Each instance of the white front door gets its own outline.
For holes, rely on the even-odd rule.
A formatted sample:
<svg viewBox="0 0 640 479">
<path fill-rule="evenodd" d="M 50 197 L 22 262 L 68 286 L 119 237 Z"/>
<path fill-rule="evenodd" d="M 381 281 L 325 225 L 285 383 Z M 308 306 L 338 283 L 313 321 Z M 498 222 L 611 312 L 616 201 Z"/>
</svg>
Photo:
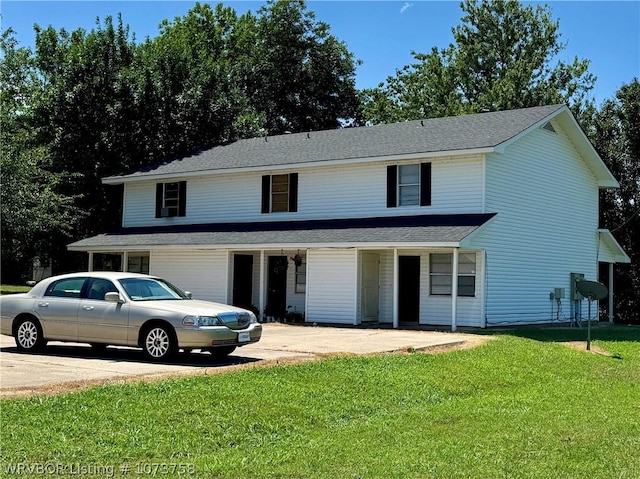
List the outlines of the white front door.
<svg viewBox="0 0 640 479">
<path fill-rule="evenodd" d="M 361 299 L 362 322 L 375 322 L 379 320 L 379 277 L 380 259 L 378 253 L 362 253 L 362 276 Z"/>
</svg>

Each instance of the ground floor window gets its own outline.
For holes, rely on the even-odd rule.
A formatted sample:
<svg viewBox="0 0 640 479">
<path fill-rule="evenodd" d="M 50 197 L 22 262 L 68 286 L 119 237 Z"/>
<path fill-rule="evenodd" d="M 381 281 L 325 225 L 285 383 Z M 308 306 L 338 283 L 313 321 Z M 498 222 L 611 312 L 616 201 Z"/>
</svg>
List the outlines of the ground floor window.
<svg viewBox="0 0 640 479">
<path fill-rule="evenodd" d="M 306 293 L 306 263 L 301 263 L 295 267 L 295 293 Z"/>
<path fill-rule="evenodd" d="M 452 295 L 452 290 L 453 258 L 453 253 L 432 253 L 430 256 L 430 295 Z M 458 256 L 458 296 L 475 296 L 475 291 L 476 257 L 475 253 L 460 253 Z"/>
<path fill-rule="evenodd" d="M 123 255 L 119 253 L 114 254 L 110 253 L 93 253 L 93 271 L 122 271 L 122 261 Z"/>
<path fill-rule="evenodd" d="M 149 274 L 149 269 L 150 259 L 149 254 L 136 254 L 134 255 L 129 255 L 127 263 L 127 272 L 136 273 Z"/>
</svg>

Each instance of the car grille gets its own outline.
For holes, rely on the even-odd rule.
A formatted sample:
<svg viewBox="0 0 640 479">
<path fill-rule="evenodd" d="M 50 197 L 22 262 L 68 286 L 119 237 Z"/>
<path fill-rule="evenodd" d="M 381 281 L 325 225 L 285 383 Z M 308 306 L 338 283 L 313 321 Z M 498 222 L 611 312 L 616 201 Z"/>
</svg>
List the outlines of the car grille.
<svg viewBox="0 0 640 479">
<path fill-rule="evenodd" d="M 225 324 L 228 328 L 235 330 L 239 330 L 244 329 L 248 327 L 250 323 L 250 316 L 248 313 L 236 312 L 231 312 L 227 313 L 221 313 L 217 315 Z"/>
</svg>

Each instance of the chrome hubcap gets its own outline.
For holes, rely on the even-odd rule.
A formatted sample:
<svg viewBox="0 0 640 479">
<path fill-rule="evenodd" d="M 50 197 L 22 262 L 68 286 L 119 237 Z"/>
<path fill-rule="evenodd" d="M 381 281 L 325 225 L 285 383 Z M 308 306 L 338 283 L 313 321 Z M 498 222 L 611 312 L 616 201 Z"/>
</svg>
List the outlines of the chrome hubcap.
<svg viewBox="0 0 640 479">
<path fill-rule="evenodd" d="M 170 344 L 170 340 L 166 331 L 161 328 L 154 328 L 147 334 L 145 343 L 148 353 L 155 358 L 160 358 L 167 354 Z"/>
<path fill-rule="evenodd" d="M 38 331 L 36 326 L 32 321 L 28 321 L 21 324 L 18 329 L 17 334 L 17 341 L 23 348 L 28 349 L 34 347 L 37 341 L 38 337 Z"/>
</svg>

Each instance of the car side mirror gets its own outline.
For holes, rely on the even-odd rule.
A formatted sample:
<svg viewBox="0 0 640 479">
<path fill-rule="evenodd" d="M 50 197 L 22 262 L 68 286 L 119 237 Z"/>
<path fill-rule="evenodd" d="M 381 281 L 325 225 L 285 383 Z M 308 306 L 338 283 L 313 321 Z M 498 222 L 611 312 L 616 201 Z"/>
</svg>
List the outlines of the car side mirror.
<svg viewBox="0 0 640 479">
<path fill-rule="evenodd" d="M 184 291 L 185 295 L 188 299 L 192 299 L 192 293 L 189 291 Z"/>
<path fill-rule="evenodd" d="M 104 299 L 109 302 L 113 302 L 118 303 L 123 302 L 121 299 L 120 294 L 117 292 L 109 292 L 105 294 L 105 298 Z"/>
</svg>

